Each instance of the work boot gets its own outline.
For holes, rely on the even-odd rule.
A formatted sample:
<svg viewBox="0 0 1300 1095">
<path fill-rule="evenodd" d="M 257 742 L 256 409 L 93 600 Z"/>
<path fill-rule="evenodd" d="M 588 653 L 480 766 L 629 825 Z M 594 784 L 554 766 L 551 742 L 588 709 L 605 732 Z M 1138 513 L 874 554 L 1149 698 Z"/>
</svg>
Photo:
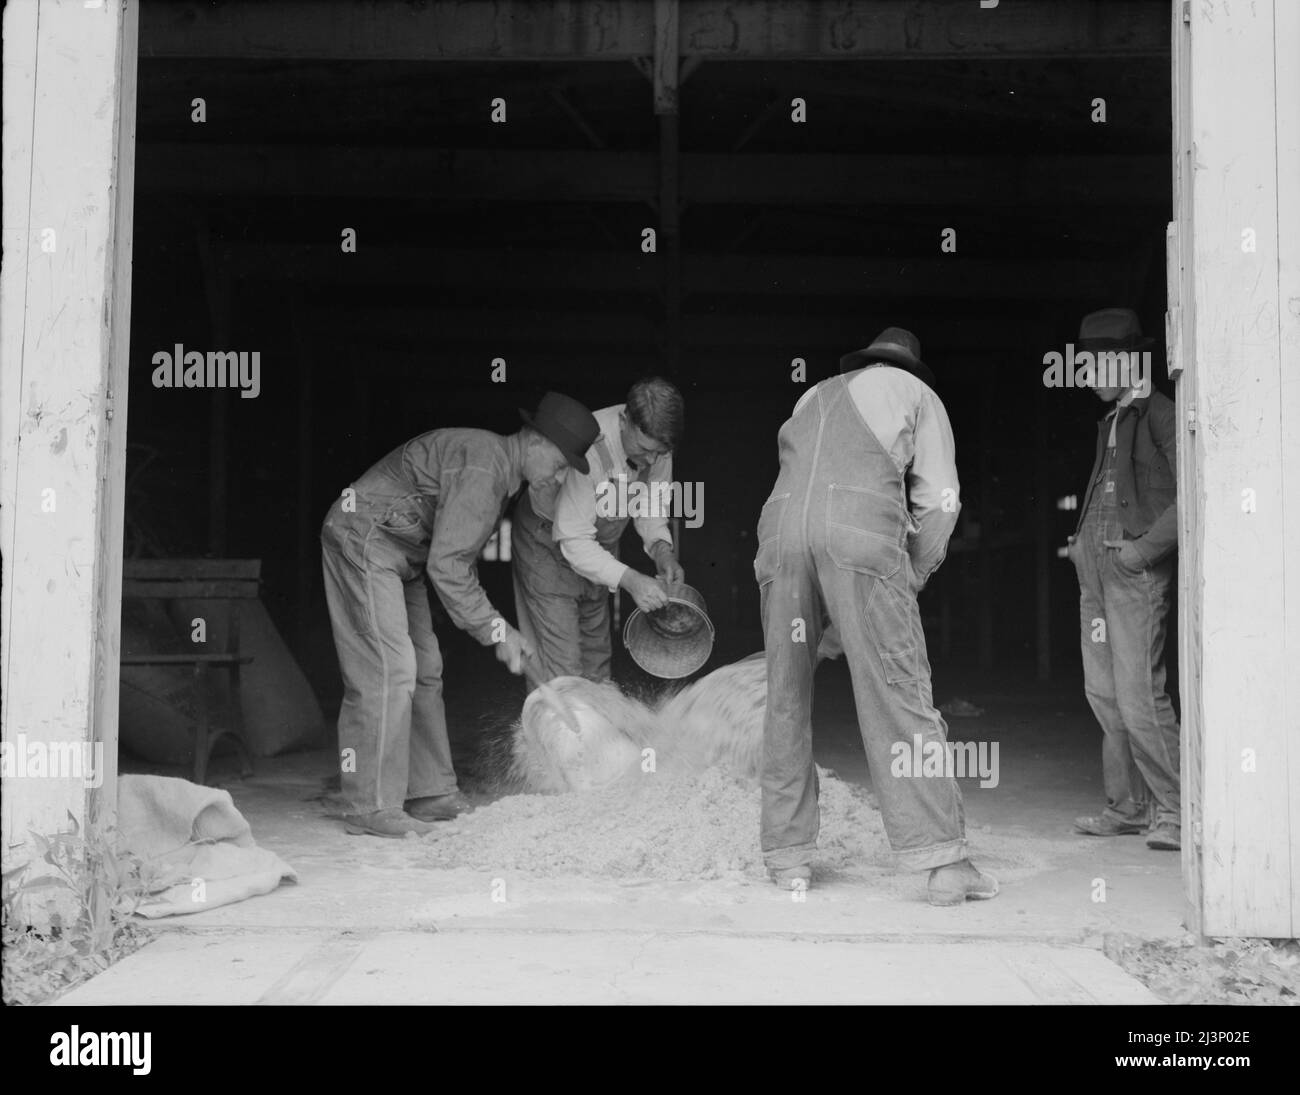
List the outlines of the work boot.
<svg viewBox="0 0 1300 1095">
<path fill-rule="evenodd" d="M 423 797 L 408 800 L 405 804 L 406 813 L 422 822 L 434 822 L 450 820 L 473 809 L 467 798 L 458 790 L 444 795 Z"/>
<path fill-rule="evenodd" d="M 996 896 L 999 891 L 997 880 L 977 870 L 968 858 L 957 862 L 932 869 L 928 881 L 928 900 L 931 905 L 943 907 L 961 905 L 967 900 L 987 900 Z"/>
<path fill-rule="evenodd" d="M 811 886 L 812 869 L 807 864 L 786 868 L 769 870 L 770 877 L 780 888 L 791 891 L 807 891 Z"/>
<path fill-rule="evenodd" d="M 353 835 L 370 835 L 395 838 L 403 838 L 410 832 L 418 836 L 434 830 L 434 826 L 410 816 L 400 808 L 389 808 L 365 814 L 345 815 L 343 819 L 346 831 Z"/>
<path fill-rule="evenodd" d="M 1124 822 L 1115 820 L 1106 815 L 1086 817 L 1078 817 L 1073 821 L 1076 832 L 1087 835 L 1108 837 L 1122 835 L 1137 835 L 1147 831 L 1147 825 L 1139 821 Z"/>
<path fill-rule="evenodd" d="M 1181 850 L 1180 826 L 1171 822 L 1163 822 L 1153 826 L 1146 840 L 1147 847 L 1158 850 Z"/>
</svg>

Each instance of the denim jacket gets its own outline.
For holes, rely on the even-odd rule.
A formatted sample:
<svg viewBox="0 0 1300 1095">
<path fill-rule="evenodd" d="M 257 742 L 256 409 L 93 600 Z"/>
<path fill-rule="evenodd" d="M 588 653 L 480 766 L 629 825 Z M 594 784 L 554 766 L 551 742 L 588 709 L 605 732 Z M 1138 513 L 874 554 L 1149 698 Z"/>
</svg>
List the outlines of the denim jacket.
<svg viewBox="0 0 1300 1095">
<path fill-rule="evenodd" d="M 1119 408 L 1116 426 L 1116 503 L 1122 527 L 1148 565 L 1155 565 L 1177 550 L 1178 532 L 1177 505 L 1177 428 L 1175 407 L 1170 398 L 1154 390 L 1149 397 L 1134 399 L 1128 407 Z M 1099 422 L 1095 461 L 1075 532 L 1079 536 L 1105 458 L 1110 425 L 1108 417 Z"/>
</svg>

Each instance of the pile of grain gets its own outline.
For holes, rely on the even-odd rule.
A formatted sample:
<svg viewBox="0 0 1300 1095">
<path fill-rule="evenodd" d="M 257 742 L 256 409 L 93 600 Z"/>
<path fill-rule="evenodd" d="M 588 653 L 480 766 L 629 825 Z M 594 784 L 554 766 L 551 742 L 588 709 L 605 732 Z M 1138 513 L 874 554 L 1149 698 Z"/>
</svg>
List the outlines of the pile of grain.
<svg viewBox="0 0 1300 1095">
<path fill-rule="evenodd" d="M 759 844 L 759 769 L 766 690 L 765 664 L 761 654 L 721 668 L 658 703 L 645 704 L 613 688 L 568 678 L 555 682 L 573 704 L 583 731 L 580 738 L 557 728 L 541 707 L 495 746 L 491 758 L 502 776 L 487 783 L 514 793 L 443 826 L 424 838 L 420 848 L 430 866 L 557 876 L 678 881 L 764 876 Z M 819 768 L 821 825 L 814 868 L 819 876 L 843 872 L 891 889 L 916 884 L 896 871 L 878 810 L 867 792 Z M 1040 869 L 1043 862 L 1022 837 L 975 835 L 971 855 L 1006 878 Z M 655 771 L 646 773 L 638 762 L 644 745 L 654 746 Z"/>
<path fill-rule="evenodd" d="M 526 794 L 507 797 L 444 825 L 422 840 L 431 866 L 522 873 L 550 877 L 572 875 L 612 879 L 642 878 L 678 881 L 764 875 L 758 841 L 759 789 L 754 781 L 712 768 L 694 774 L 648 773 L 610 788 L 554 795 Z M 817 863 L 833 869 L 854 862 L 883 862 L 888 852 L 879 816 L 866 793 L 823 770 L 821 777 L 822 826 Z"/>
</svg>

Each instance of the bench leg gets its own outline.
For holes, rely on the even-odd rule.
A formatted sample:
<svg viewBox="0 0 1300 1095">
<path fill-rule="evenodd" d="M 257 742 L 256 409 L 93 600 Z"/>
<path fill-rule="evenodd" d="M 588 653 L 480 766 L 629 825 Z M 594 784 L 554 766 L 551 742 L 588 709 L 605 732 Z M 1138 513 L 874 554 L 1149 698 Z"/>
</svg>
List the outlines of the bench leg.
<svg viewBox="0 0 1300 1095">
<path fill-rule="evenodd" d="M 231 676 L 231 722 L 232 728 L 228 735 L 234 740 L 241 762 L 241 778 L 248 778 L 254 773 L 251 755 L 244 734 L 244 724 L 241 699 L 241 665 L 237 662 L 230 666 Z"/>
<path fill-rule="evenodd" d="M 197 717 L 194 744 L 194 758 L 193 781 L 201 786 L 206 783 L 207 767 L 214 738 L 210 736 L 210 719 L 208 707 L 209 699 L 206 688 L 206 664 L 196 663 L 194 673 L 194 683 Z"/>
</svg>

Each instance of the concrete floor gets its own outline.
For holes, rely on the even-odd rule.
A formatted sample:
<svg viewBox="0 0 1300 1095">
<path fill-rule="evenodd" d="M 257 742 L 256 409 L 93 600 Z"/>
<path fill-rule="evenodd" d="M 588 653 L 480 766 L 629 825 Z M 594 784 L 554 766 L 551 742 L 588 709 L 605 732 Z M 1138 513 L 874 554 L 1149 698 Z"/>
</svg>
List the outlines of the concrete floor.
<svg viewBox="0 0 1300 1095">
<path fill-rule="evenodd" d="M 520 877 L 505 878 L 505 901 L 486 872 L 424 868 L 407 842 L 347 836 L 320 799 L 322 780 L 333 770 L 332 750 L 261 761 L 255 778 L 227 783 L 260 844 L 275 850 L 299 871 L 300 882 L 242 903 L 157 923 L 164 937 L 63 999 L 62 1003 L 193 1001 L 196 981 L 219 1002 L 611 1001 L 1116 1002 L 1155 999 L 1096 950 L 1107 933 L 1174 939 L 1183 933 L 1180 856 L 1148 850 L 1140 837 L 1099 839 L 1074 836 L 1070 819 L 1101 807 L 1099 732 L 1078 692 L 1069 694 L 974 677 L 935 682 L 940 703 L 956 694 L 987 709 L 980 719 L 949 719 L 951 739 L 997 741 L 1000 784 L 987 790 L 963 780 L 974 859 L 982 836 L 1017 836 L 1032 853 L 1032 866 L 1002 873 L 999 898 L 954 909 L 934 909 L 924 902 L 924 874 L 886 893 L 848 872 L 820 878 L 802 902 L 757 879 L 675 883 Z M 832 664 L 819 679 L 816 746 L 819 762 L 852 782 L 867 779 L 845 670 Z M 470 754 L 476 731 L 463 691 L 450 705 L 460 758 Z M 1098 880 L 1105 882 L 1105 901 L 1097 901 Z"/>
</svg>

